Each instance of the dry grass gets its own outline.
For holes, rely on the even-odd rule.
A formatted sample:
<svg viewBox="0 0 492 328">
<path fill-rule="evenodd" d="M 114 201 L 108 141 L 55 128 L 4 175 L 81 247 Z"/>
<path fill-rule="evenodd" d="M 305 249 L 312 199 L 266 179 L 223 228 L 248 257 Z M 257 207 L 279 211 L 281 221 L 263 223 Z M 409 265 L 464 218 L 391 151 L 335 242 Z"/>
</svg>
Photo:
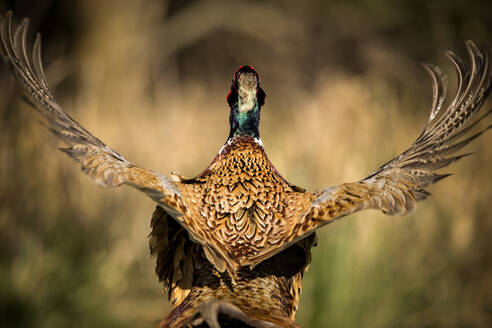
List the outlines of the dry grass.
<svg viewBox="0 0 492 328">
<path fill-rule="evenodd" d="M 430 81 L 416 63 L 421 53 L 429 61 L 470 31 L 469 9 L 462 11 L 462 24 L 458 27 L 445 20 L 455 8 L 451 5 L 429 35 L 429 47 L 420 46 L 406 57 L 402 49 L 414 49 L 412 33 L 403 33 L 405 42 L 393 44 L 391 33 L 385 34 L 383 29 L 396 24 L 393 14 L 409 24 L 418 19 L 419 10 L 400 18 L 406 8 L 394 7 L 388 0 L 375 10 L 370 2 L 351 5 L 310 2 L 299 8 L 296 1 L 236 2 L 197 2 L 176 10 L 159 1 L 77 1 L 77 31 L 68 50 L 57 52 L 56 38 L 64 31 L 45 37 L 45 49 L 54 56 L 48 59 L 47 74 L 63 107 L 89 130 L 137 164 L 167 173 L 172 169 L 190 177 L 204 169 L 220 147 L 228 134 L 226 95 L 234 68 L 240 63 L 254 64 L 262 75 L 268 101 L 262 113 L 261 134 L 271 160 L 289 181 L 313 189 L 361 178 L 406 147 L 422 129 L 430 103 Z M 170 310 L 153 271 L 153 261 L 148 254 L 147 237 L 154 204 L 142 195 L 127 189 L 103 190 L 88 180 L 71 161 L 55 149 L 60 143 L 36 123 L 36 114 L 21 102 L 6 72 L 2 71 L 0 97 L 0 253 L 0 311 L 12 327 L 152 326 Z M 478 152 L 449 169 L 456 175 L 431 188 L 433 196 L 408 218 L 388 217 L 376 212 L 359 213 L 323 229 L 306 279 L 297 321 L 307 327 L 424 327 L 488 327 L 492 321 L 492 211 L 489 203 L 492 198 L 492 139 L 490 132 L 468 148 Z M 486 17 L 473 21 L 477 41 L 492 37 Z M 239 10 L 237 25 L 229 19 L 218 20 L 221 4 L 228 10 Z M 426 13 L 435 15 L 432 8 L 423 8 Z M 251 8 L 254 18 L 243 14 Z M 262 33 L 270 23 L 275 29 Z M 359 18 L 368 13 L 365 25 Z M 348 48 L 356 51 L 351 59 Z"/>
</svg>

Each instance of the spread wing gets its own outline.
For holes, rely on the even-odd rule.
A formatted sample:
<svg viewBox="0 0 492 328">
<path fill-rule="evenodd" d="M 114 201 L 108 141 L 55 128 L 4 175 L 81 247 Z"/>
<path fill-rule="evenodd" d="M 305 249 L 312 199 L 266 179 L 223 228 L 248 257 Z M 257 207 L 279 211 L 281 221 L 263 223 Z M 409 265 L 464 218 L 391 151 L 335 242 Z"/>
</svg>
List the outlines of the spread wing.
<svg viewBox="0 0 492 328">
<path fill-rule="evenodd" d="M 446 53 L 456 69 L 458 77 L 457 93 L 443 114 L 439 116 L 446 94 L 446 80 L 437 67 L 427 64 L 423 65 L 431 75 L 433 83 L 433 103 L 429 118 L 422 132 L 412 145 L 399 156 L 391 160 L 363 180 L 353 183 L 346 183 L 318 191 L 310 209 L 303 219 L 304 223 L 296 230 L 299 235 L 330 222 L 334 219 L 365 209 L 377 209 L 388 215 L 405 215 L 413 211 L 417 202 L 426 199 L 430 194 L 425 188 L 450 175 L 436 172 L 441 169 L 469 154 L 455 154 L 466 145 L 492 127 L 491 124 L 475 134 L 468 133 L 476 124 L 491 113 L 491 109 L 480 111 L 491 89 L 492 70 L 490 66 L 490 47 L 483 54 L 473 42 L 467 40 L 466 47 L 470 60 L 471 70 L 467 68 L 459 58 L 451 52 Z"/>
<path fill-rule="evenodd" d="M 69 146 L 61 150 L 81 164 L 82 171 L 101 186 L 106 187 L 115 187 L 124 184 L 134 187 L 145 193 L 175 216 L 179 215 L 182 211 L 181 193 L 176 183 L 161 174 L 140 167 L 128 161 L 119 154 L 90 133 L 67 114 L 56 102 L 47 84 L 41 61 L 41 48 L 40 35 L 37 34 L 32 53 L 32 61 L 28 56 L 26 44 L 26 38 L 29 20 L 25 18 L 14 32 L 12 26 L 12 15 L 9 11 L 4 17 L 0 17 L 0 51 L 4 60 L 10 67 L 17 80 L 23 88 L 29 101 L 44 117 L 48 128 Z"/>
<path fill-rule="evenodd" d="M 491 88 L 492 70 L 490 64 L 490 47 L 483 54 L 473 42 L 467 40 L 466 47 L 470 61 L 470 69 L 452 52 L 445 53 L 456 69 L 458 77 L 458 84 L 456 93 L 449 105 L 440 116 L 446 92 L 446 80 L 437 67 L 427 64 L 423 65 L 431 75 L 433 83 L 433 103 L 429 118 L 422 132 L 411 146 L 400 155 L 386 163 L 373 173 L 364 179 L 353 183 L 346 183 L 320 190 L 311 194 L 311 205 L 305 213 L 293 223 L 293 229 L 282 236 L 282 240 L 276 248 L 266 250 L 249 260 L 253 265 L 277 253 L 293 243 L 334 220 L 364 209 L 377 209 L 388 215 L 405 215 L 413 211 L 417 202 L 426 199 L 430 194 L 426 189 L 432 184 L 448 176 L 437 171 L 470 154 L 457 154 L 462 148 L 492 127 L 490 125 L 475 133 L 470 133 L 473 127 L 491 113 L 492 109 L 481 110 Z"/>
</svg>

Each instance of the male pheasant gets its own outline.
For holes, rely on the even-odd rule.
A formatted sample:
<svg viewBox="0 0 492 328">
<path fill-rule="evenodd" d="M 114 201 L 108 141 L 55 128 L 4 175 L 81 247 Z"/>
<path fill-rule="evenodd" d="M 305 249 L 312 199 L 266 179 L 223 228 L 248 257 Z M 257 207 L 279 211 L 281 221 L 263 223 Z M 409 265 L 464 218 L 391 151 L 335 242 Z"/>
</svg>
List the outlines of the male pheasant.
<svg viewBox="0 0 492 328">
<path fill-rule="evenodd" d="M 50 130 L 68 145 L 63 151 L 80 164 L 84 173 L 103 187 L 131 186 L 147 194 L 158 205 L 152 217 L 151 253 L 156 255 L 156 273 L 167 290 L 174 309 L 158 326 L 164 328 L 191 326 L 210 327 L 296 327 L 295 319 L 303 274 L 310 262 L 310 250 L 316 241 L 315 230 L 334 220 L 363 209 L 378 209 L 388 215 L 404 215 L 413 212 L 416 202 L 428 197 L 427 187 L 447 176 L 435 172 L 464 156 L 455 153 L 492 126 L 471 135 L 470 130 L 492 111 L 481 109 L 491 87 L 490 51 L 488 47 L 482 53 L 472 41 L 466 42 L 471 70 L 452 52 L 446 53 L 457 71 L 458 83 L 456 95 L 441 114 L 446 91 L 445 80 L 436 66 L 424 65 L 432 77 L 434 92 L 430 116 L 422 132 L 409 148 L 362 180 L 309 192 L 290 183 L 282 177 L 269 160 L 263 148 L 259 133 L 260 114 L 265 98 L 258 74 L 251 66 L 242 66 L 235 72 L 227 99 L 230 109 L 230 131 L 228 139 L 211 164 L 195 178 L 187 179 L 175 174 L 168 177 L 133 164 L 90 133 L 61 109 L 49 89 L 42 67 L 40 37 L 38 33 L 30 59 L 26 47 L 28 20 L 24 19 L 16 30 L 12 30 L 12 16 L 10 12 L 1 18 L 0 47 L 2 55 L 33 105 L 44 117 Z"/>
</svg>

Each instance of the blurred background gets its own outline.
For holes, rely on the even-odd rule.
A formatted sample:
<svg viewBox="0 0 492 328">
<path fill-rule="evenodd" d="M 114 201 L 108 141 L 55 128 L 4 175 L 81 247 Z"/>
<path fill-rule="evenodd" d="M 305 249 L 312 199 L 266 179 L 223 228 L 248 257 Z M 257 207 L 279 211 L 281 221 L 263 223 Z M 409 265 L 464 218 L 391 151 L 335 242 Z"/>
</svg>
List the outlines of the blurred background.
<svg viewBox="0 0 492 328">
<path fill-rule="evenodd" d="M 394 1 L 390 0 L 324 1 L 271 0 L 267 1 L 132 0 L 128 1 L 109 0 L 33 1 L 0 1 L 0 13 L 12 8 L 18 20 L 23 17 L 31 18 L 31 38 L 37 30 L 43 34 L 43 54 L 48 80 L 60 104 L 84 126 L 131 161 L 166 174 L 173 169 L 190 178 L 207 166 L 228 136 L 228 108 L 225 101 L 232 75 L 239 64 L 255 65 L 267 95 L 262 114 L 261 135 L 270 159 L 290 182 L 313 189 L 360 179 L 408 146 L 422 129 L 431 106 L 431 80 L 419 64 L 423 61 L 440 65 L 449 76 L 451 94 L 456 83 L 454 72 L 442 52 L 450 48 L 464 58 L 464 41 L 471 38 L 480 44 L 492 40 L 492 1 Z M 19 99 L 21 94 L 4 65 L 0 65 L 0 327 L 153 327 L 171 310 L 155 274 L 147 243 L 154 203 L 131 189 L 104 190 L 88 180 L 66 156 L 55 149 L 63 145 L 38 124 L 40 117 Z M 431 188 L 433 196 L 408 217 L 389 217 L 374 211 L 357 214 L 321 229 L 311 268 L 306 275 L 297 321 L 305 327 L 492 327 L 492 134 L 488 133 L 466 149 L 477 153 L 444 171 L 456 174 Z"/>
</svg>

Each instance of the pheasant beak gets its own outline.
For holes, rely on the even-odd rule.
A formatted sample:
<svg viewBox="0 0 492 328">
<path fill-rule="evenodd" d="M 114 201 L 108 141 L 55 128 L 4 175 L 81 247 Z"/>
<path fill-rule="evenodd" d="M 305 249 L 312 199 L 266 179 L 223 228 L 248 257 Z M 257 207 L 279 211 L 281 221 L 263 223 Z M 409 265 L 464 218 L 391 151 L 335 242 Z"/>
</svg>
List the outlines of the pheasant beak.
<svg viewBox="0 0 492 328">
<path fill-rule="evenodd" d="M 253 109 L 256 105 L 256 96 L 258 84 L 257 76 L 251 72 L 240 72 L 237 78 L 238 90 L 238 100 L 239 104 L 238 108 L 240 112 L 247 112 Z"/>
</svg>

